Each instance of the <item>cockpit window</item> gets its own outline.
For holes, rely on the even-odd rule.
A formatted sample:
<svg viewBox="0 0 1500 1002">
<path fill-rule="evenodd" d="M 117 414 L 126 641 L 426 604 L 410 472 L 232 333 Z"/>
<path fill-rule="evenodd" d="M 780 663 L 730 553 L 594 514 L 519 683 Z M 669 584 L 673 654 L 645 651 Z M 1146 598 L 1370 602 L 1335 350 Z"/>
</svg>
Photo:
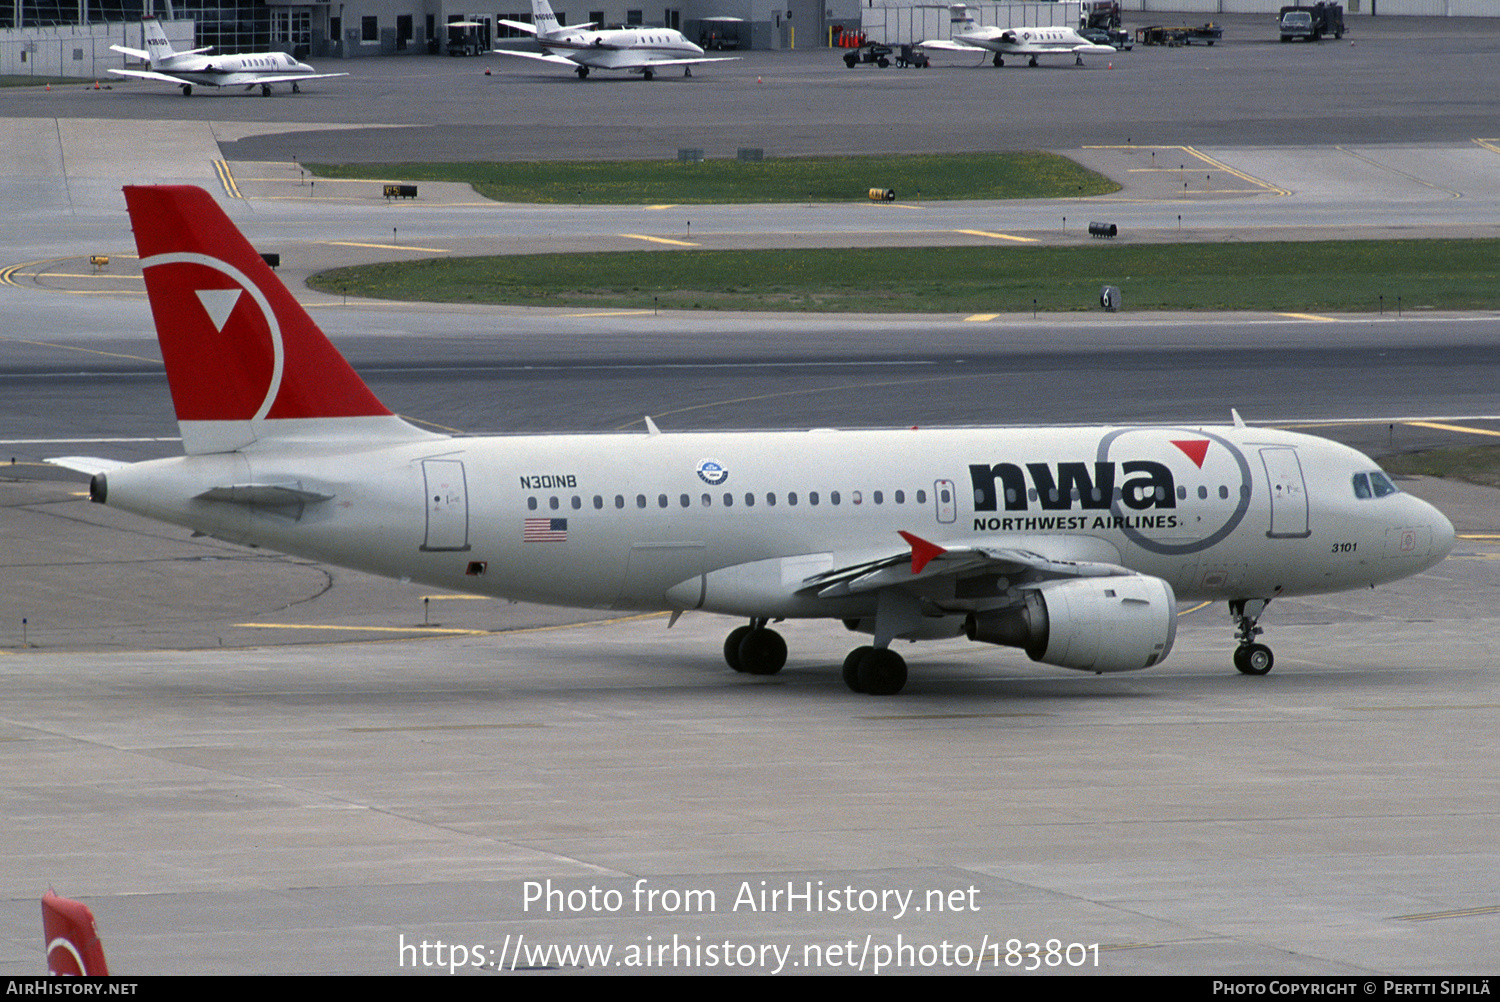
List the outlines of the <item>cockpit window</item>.
<svg viewBox="0 0 1500 1002">
<path fill-rule="evenodd" d="M 1354 494 L 1357 499 L 1381 498 L 1399 492 L 1398 488 L 1394 485 L 1384 473 L 1379 471 L 1353 474 L 1352 485 Z"/>
</svg>

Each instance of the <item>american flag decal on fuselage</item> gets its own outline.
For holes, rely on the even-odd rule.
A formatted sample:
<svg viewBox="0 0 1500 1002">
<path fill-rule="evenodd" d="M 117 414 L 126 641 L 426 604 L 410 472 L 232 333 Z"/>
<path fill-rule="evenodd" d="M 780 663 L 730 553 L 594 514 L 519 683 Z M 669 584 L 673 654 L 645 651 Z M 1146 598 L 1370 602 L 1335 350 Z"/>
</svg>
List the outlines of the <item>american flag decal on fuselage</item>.
<svg viewBox="0 0 1500 1002">
<path fill-rule="evenodd" d="M 523 523 L 523 542 L 539 542 L 566 541 L 567 535 L 567 518 L 526 518 Z"/>
</svg>

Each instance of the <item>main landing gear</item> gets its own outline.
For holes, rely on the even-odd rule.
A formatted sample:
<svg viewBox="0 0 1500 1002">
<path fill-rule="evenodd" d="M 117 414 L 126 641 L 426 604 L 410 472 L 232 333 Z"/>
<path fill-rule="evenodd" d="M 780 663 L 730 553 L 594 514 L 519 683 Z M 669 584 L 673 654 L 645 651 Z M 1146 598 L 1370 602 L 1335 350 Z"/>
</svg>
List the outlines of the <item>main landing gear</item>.
<svg viewBox="0 0 1500 1002">
<path fill-rule="evenodd" d="M 580 80 L 586 80 L 589 74 L 589 66 L 581 65 L 576 68 L 575 72 Z"/>
<path fill-rule="evenodd" d="M 785 664 L 787 657 L 787 646 L 780 634 L 767 628 L 765 619 L 753 619 L 750 624 L 733 630 L 726 639 L 724 647 L 724 657 L 729 666 L 737 672 L 755 675 L 773 675 L 779 672 Z"/>
<path fill-rule="evenodd" d="M 906 663 L 898 653 L 887 648 L 878 648 L 871 646 L 862 646 L 850 652 L 843 663 L 842 676 L 845 683 L 852 691 L 872 695 L 894 695 L 900 692 L 906 683 L 908 675 Z"/>
<path fill-rule="evenodd" d="M 730 632 L 724 644 L 724 655 L 727 664 L 737 672 L 754 675 L 774 675 L 784 667 L 787 657 L 787 646 L 780 634 L 768 628 L 766 619 L 753 619 L 749 625 L 741 626 Z M 863 645 L 851 652 L 843 663 L 842 678 L 851 691 L 873 695 L 894 695 L 900 692 L 906 683 L 908 675 L 906 663 L 900 655 L 889 649 Z"/>
<path fill-rule="evenodd" d="M 1003 55 L 997 52 L 992 59 L 992 65 L 998 68 L 1005 66 Z"/>
<path fill-rule="evenodd" d="M 260 89 L 262 97 L 269 97 L 271 93 L 271 86 L 268 84 L 263 84 Z"/>
<path fill-rule="evenodd" d="M 183 84 L 180 85 L 183 96 L 188 98 L 192 93 L 192 84 Z"/>
<path fill-rule="evenodd" d="M 1251 675 L 1264 675 L 1270 672 L 1274 662 L 1273 653 L 1268 646 L 1254 641 L 1264 631 L 1256 625 L 1270 599 L 1231 600 L 1229 604 L 1230 613 L 1236 622 L 1235 638 L 1240 642 L 1233 656 L 1234 665 L 1240 673 Z"/>
</svg>

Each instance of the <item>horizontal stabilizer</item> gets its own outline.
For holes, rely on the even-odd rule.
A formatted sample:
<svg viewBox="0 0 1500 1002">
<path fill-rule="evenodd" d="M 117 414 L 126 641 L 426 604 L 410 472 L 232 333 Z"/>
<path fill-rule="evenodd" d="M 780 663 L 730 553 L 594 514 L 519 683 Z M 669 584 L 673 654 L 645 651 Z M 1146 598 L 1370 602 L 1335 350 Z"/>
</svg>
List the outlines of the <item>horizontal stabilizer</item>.
<svg viewBox="0 0 1500 1002">
<path fill-rule="evenodd" d="M 102 473 L 106 473 L 130 464 L 120 461 L 96 457 L 76 456 L 45 458 L 46 463 L 92 476 Z"/>
</svg>

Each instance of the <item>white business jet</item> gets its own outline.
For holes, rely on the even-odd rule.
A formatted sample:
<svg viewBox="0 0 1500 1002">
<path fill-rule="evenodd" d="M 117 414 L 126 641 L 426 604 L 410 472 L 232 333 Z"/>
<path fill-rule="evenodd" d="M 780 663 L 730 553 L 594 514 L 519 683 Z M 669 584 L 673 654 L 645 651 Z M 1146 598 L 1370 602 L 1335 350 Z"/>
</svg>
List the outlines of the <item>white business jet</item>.
<svg viewBox="0 0 1500 1002">
<path fill-rule="evenodd" d="M 262 96 L 269 96 L 273 84 L 290 84 L 293 92 L 300 92 L 299 81 L 344 76 L 348 73 L 318 73 L 310 66 L 285 53 L 275 52 L 253 54 L 208 56 L 211 46 L 177 54 L 157 19 L 149 17 L 142 20 L 145 51 L 112 44 L 111 50 L 149 62 L 151 70 L 109 69 L 109 73 L 117 76 L 173 83 L 180 87 L 184 96 L 190 96 L 194 86 L 261 88 Z"/>
<path fill-rule="evenodd" d="M 905 685 L 908 669 L 892 642 L 957 637 L 1022 649 L 1036 662 L 1093 672 L 1128 671 L 1160 664 L 1173 650 L 1177 600 L 1225 600 L 1238 628 L 1234 664 L 1244 674 L 1266 674 L 1274 662 L 1256 621 L 1274 598 L 1371 587 L 1418 573 L 1442 560 L 1455 538 L 1450 522 L 1433 507 L 1401 491 L 1363 454 L 1324 439 L 1243 425 L 995 428 L 664 434 L 648 417 L 644 434 L 452 438 L 416 428 L 382 406 L 206 191 L 186 187 L 126 187 L 125 193 L 184 446 L 184 456 L 130 464 L 76 456 L 52 461 L 93 474 L 91 499 L 219 538 L 445 588 L 528 601 L 597 608 L 715 612 L 747 620 L 727 636 L 724 658 L 737 671 L 771 675 L 784 667 L 788 646 L 767 624 L 785 618 L 830 618 L 873 638 L 850 652 L 842 671 L 850 689 L 892 695 Z"/>
<path fill-rule="evenodd" d="M 1036 67 L 1040 57 L 1071 55 L 1077 65 L 1083 65 L 1083 54 L 1112 55 L 1117 51 L 1111 46 L 1092 43 L 1068 27 L 1033 27 L 1003 28 L 992 26 L 977 26 L 963 4 L 950 5 L 951 40 L 924 40 L 919 46 L 926 51 L 991 52 L 994 67 L 1003 67 L 1007 56 L 1014 58 L 1026 58 L 1029 66 Z"/>
<path fill-rule="evenodd" d="M 618 70 L 638 73 L 649 81 L 661 68 L 682 66 L 686 76 L 691 76 L 692 65 L 733 60 L 739 57 L 707 57 L 703 49 L 673 29 L 647 27 L 594 30 L 594 22 L 559 27 L 548 0 L 531 0 L 534 24 L 501 19 L 500 24 L 535 36 L 543 51 L 538 53 L 507 49 L 495 49 L 496 54 L 539 61 L 570 68 L 583 80 L 595 69 Z"/>
</svg>

